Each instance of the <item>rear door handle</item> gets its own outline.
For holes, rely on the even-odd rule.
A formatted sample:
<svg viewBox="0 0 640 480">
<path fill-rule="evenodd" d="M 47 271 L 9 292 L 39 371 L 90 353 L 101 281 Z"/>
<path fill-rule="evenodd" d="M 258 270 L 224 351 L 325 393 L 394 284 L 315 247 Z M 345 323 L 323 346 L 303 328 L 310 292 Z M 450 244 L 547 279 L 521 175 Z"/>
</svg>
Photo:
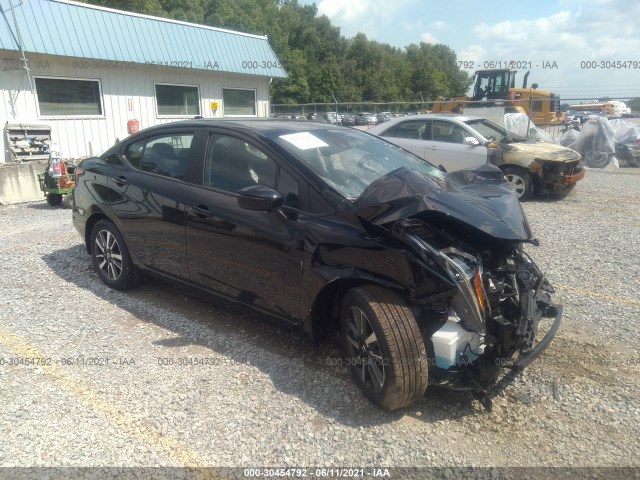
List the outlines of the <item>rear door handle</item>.
<svg viewBox="0 0 640 480">
<path fill-rule="evenodd" d="M 128 185 L 128 183 L 127 179 L 123 176 L 117 176 L 119 177 L 114 177 L 113 180 L 119 185 Z"/>
<path fill-rule="evenodd" d="M 430 151 L 438 150 L 438 147 L 436 146 L 427 146 L 427 148 L 426 146 L 427 150 L 432 150 Z"/>
<path fill-rule="evenodd" d="M 203 217 L 211 217 L 214 215 L 208 208 L 201 206 L 189 206 L 189 211 L 194 214 Z"/>
</svg>

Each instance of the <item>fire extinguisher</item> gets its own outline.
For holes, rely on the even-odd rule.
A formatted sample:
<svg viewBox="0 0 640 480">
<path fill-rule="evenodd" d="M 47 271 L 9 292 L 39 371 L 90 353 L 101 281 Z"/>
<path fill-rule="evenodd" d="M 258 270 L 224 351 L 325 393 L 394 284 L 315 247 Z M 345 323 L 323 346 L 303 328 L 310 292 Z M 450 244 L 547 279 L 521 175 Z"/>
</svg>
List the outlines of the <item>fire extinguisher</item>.
<svg viewBox="0 0 640 480">
<path fill-rule="evenodd" d="M 139 121 L 136 119 L 132 119 L 127 122 L 127 130 L 130 135 L 138 132 L 139 130 Z"/>
<path fill-rule="evenodd" d="M 60 157 L 59 148 L 56 144 L 52 143 L 49 147 L 49 153 L 50 161 L 49 159 L 50 166 L 50 170 L 52 177 L 60 177 L 62 174 L 62 170 Z"/>
</svg>

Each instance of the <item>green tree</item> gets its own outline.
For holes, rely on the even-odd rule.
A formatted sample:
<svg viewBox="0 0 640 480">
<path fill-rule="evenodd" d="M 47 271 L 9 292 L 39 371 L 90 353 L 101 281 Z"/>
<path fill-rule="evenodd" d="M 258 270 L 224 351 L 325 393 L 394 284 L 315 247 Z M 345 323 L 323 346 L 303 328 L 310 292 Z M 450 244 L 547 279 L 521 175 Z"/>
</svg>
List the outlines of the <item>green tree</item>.
<svg viewBox="0 0 640 480">
<path fill-rule="evenodd" d="M 640 97 L 630 99 L 627 103 L 626 101 L 627 107 L 628 107 L 634 112 L 640 112 Z"/>
<path fill-rule="evenodd" d="M 271 46 L 288 74 L 288 78 L 274 80 L 269 87 L 273 103 L 302 103 L 313 102 L 332 103 L 334 95 L 341 102 L 375 101 L 382 102 L 419 100 L 421 94 L 425 101 L 433 100 L 438 95 L 447 96 L 464 95 L 471 82 L 469 76 L 458 68 L 455 52 L 445 45 L 419 44 L 400 49 L 370 40 L 361 33 L 352 38 L 345 38 L 326 16 L 319 16 L 315 5 L 300 5 L 297 0 L 223 0 L 183 0 L 90 0 L 95 4 L 123 10 L 171 18 L 254 34 L 267 35 Z"/>
</svg>

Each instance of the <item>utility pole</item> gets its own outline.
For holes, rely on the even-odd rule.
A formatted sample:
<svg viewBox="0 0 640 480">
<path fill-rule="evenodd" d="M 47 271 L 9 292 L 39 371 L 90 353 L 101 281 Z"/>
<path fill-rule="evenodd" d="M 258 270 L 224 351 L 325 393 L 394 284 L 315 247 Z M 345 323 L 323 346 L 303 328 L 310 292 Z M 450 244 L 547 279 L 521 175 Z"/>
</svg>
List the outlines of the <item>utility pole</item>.
<svg viewBox="0 0 640 480">
<path fill-rule="evenodd" d="M 332 91 L 330 91 L 332 97 L 335 103 L 336 107 L 336 116 L 338 113 L 338 102 Z"/>
</svg>

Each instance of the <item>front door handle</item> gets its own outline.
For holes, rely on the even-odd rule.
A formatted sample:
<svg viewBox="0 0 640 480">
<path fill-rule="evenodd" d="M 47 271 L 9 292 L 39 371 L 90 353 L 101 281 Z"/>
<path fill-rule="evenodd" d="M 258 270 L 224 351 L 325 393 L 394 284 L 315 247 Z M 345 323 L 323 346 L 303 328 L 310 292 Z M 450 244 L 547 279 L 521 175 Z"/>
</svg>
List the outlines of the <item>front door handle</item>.
<svg viewBox="0 0 640 480">
<path fill-rule="evenodd" d="M 127 179 L 123 176 L 117 176 L 119 177 L 114 177 L 113 180 L 119 185 L 128 185 L 128 183 Z"/>
<path fill-rule="evenodd" d="M 203 217 L 211 217 L 214 215 L 207 207 L 201 206 L 190 206 L 189 209 L 190 213 Z"/>
</svg>

